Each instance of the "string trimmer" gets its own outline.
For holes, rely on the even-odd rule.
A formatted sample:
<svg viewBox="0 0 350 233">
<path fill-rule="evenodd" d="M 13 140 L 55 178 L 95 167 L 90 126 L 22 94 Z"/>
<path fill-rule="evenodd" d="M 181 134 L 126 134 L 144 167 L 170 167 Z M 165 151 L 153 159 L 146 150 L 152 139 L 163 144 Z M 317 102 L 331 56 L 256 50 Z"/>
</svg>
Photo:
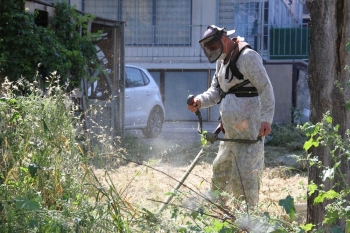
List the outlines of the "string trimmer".
<svg viewBox="0 0 350 233">
<path fill-rule="evenodd" d="M 198 109 L 195 113 L 198 118 L 198 133 L 202 135 L 204 139 L 212 143 L 212 144 L 216 141 L 228 141 L 240 143 L 255 143 L 262 140 L 261 136 L 258 136 L 256 140 L 238 139 L 231 139 L 219 138 L 218 136 L 221 131 L 220 123 L 213 133 L 207 132 L 202 130 L 202 117 L 201 113 Z M 200 151 L 192 162 L 191 164 L 184 174 L 179 182 L 174 188 L 167 199 L 163 203 L 159 209 L 158 212 L 159 213 L 164 210 L 173 197 L 175 192 L 179 189 L 193 169 L 197 163 L 198 161 L 202 156 L 204 152 L 204 147 L 202 147 Z M 187 99 L 187 105 L 192 105 L 194 101 L 194 97 L 193 95 L 189 95 Z"/>
</svg>

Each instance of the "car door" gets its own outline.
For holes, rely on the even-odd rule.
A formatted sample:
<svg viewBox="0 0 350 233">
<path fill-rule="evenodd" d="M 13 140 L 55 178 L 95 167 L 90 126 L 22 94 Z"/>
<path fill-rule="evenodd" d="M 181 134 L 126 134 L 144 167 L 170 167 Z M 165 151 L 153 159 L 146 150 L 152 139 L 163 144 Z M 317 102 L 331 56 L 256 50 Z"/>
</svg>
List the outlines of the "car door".
<svg viewBox="0 0 350 233">
<path fill-rule="evenodd" d="M 149 81 L 145 75 L 140 69 L 132 67 L 125 67 L 126 74 L 125 83 L 125 127 L 131 128 L 144 127 L 147 123 L 149 113 L 152 107 L 151 104 L 151 94 L 148 89 L 147 85 Z"/>
</svg>

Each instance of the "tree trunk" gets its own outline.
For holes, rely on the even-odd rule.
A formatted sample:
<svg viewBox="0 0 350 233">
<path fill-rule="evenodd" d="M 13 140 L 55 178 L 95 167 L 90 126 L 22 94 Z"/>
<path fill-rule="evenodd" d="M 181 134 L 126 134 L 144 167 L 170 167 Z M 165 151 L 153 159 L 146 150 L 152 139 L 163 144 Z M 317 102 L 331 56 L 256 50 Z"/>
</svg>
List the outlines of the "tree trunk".
<svg viewBox="0 0 350 233">
<path fill-rule="evenodd" d="M 350 128 L 350 113 L 346 110 L 345 105 L 346 101 L 350 99 L 350 92 L 346 85 L 349 78 L 349 72 L 343 69 L 349 64 L 349 56 L 345 50 L 346 44 L 350 37 L 349 22 L 350 24 L 350 5 L 349 0 L 309 0 L 307 4 L 310 14 L 310 49 L 308 73 L 308 79 L 310 91 L 311 104 L 311 110 L 310 121 L 314 124 L 321 121 L 324 113 L 330 111 L 334 124 L 340 124 L 339 132 L 344 138 L 346 130 Z M 308 197 L 308 207 L 307 222 L 316 225 L 322 223 L 326 212 L 324 208 L 327 202 L 313 206 L 314 198 L 319 194 L 315 192 L 312 196 Z M 324 147 L 319 146 L 310 150 L 313 156 L 317 156 L 324 166 L 333 166 L 330 155 Z M 322 170 L 312 166 L 309 170 L 309 182 L 312 180 L 315 184 L 319 185 L 323 183 L 320 177 Z M 344 161 L 341 165 L 342 172 L 349 177 L 349 164 Z M 340 87 L 344 88 L 344 93 L 341 92 L 338 85 L 336 87 L 335 83 L 339 83 Z M 331 184 L 326 182 L 325 184 L 326 190 L 329 189 Z M 334 182 L 338 182 L 337 177 Z"/>
</svg>

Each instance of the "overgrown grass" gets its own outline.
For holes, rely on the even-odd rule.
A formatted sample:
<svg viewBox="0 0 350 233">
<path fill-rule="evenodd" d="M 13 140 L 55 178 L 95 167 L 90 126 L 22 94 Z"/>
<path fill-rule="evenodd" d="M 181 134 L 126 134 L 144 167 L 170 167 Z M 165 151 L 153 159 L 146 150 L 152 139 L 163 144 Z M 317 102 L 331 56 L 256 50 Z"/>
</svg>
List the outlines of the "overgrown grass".
<svg viewBox="0 0 350 233">
<path fill-rule="evenodd" d="M 0 232 L 302 232 L 301 227 L 294 221 L 293 198 L 289 196 L 279 204 L 287 210 L 287 217 L 273 216 L 254 208 L 247 211 L 244 201 L 233 199 L 225 194 L 214 194 L 215 200 L 188 187 L 169 195 L 174 195 L 175 199 L 164 212 L 145 209 L 141 205 L 129 202 L 126 196 L 129 187 L 115 186 L 119 182 L 111 178 L 109 169 L 112 161 L 118 166 L 124 165 L 134 159 L 146 169 L 154 169 L 152 165 L 134 157 L 133 152 L 142 153 L 143 144 L 139 144 L 131 139 L 125 143 L 133 149 L 128 152 L 117 142 L 112 143 L 101 128 L 101 134 L 92 140 L 93 134 L 87 134 L 81 137 L 76 130 L 81 128 L 79 118 L 72 110 L 71 102 L 61 89 L 53 87 L 44 94 L 36 89 L 32 84 L 18 82 L 14 84 L 7 83 L 7 88 L 3 89 L 0 105 L 0 181 Z M 274 145 L 290 145 L 291 141 L 301 143 L 303 137 L 297 129 L 287 129 L 276 125 L 270 143 Z M 15 95 L 13 91 L 18 89 L 23 90 L 25 85 L 29 90 L 26 95 Z M 97 176 L 93 173 L 97 165 L 103 170 L 104 176 Z M 98 142 L 98 146 L 89 143 L 92 142 Z M 127 155 L 129 160 L 125 160 L 124 155 Z M 77 138 L 85 138 L 78 142 Z M 20 89 L 16 85 L 23 85 Z M 160 200 L 153 200 L 162 204 Z"/>
<path fill-rule="evenodd" d="M 298 151 L 303 150 L 303 146 L 306 140 L 307 139 L 305 135 L 297 125 L 291 124 L 282 125 L 278 124 L 272 124 L 272 131 L 270 135 L 268 136 L 267 141 L 267 145 L 285 147 L 290 151 Z"/>
<path fill-rule="evenodd" d="M 181 229 L 185 232 L 219 232 L 221 228 L 221 232 L 242 232 L 243 228 L 247 230 L 246 232 L 273 232 L 273 228 L 277 232 L 302 232 L 297 223 L 288 218 L 288 214 L 281 215 L 281 211 L 275 212 L 268 216 L 264 215 L 267 203 L 262 203 L 265 205 L 250 211 L 249 215 L 246 211 L 245 203 L 240 200 L 235 200 L 226 194 L 222 194 L 228 199 L 230 204 L 226 206 L 222 202 L 212 203 L 207 197 L 197 190 L 192 190 L 184 186 L 182 190 L 175 193 L 176 200 L 171 202 L 165 212 L 160 216 L 163 216 L 162 221 L 157 220 L 157 224 L 152 225 L 152 232 L 161 232 L 160 229 L 162 229 L 166 232 L 176 232 Z M 180 147 L 171 151 L 166 150 L 168 156 L 177 158 L 189 156 L 197 154 L 200 146 L 196 142 L 193 149 Z M 140 155 L 145 149 L 146 144 L 142 143 L 142 139 L 128 138 L 127 151 L 132 154 L 134 153 Z M 208 160 L 209 164 L 217 152 L 217 144 L 208 147 L 206 151 L 212 154 L 210 159 L 203 158 L 201 161 Z M 293 205 L 291 196 L 286 201 L 290 207 Z M 299 203 L 301 199 L 305 202 L 305 195 L 296 197 Z M 155 151 L 154 158 L 161 158 L 159 151 Z M 155 203 L 162 204 L 163 197 L 154 201 Z M 148 210 L 156 217 L 157 210 Z M 188 209 L 182 204 L 186 203 L 192 208 Z M 278 203 L 274 203 L 279 210 L 282 210 Z M 302 223 L 306 219 L 298 219 L 298 223 Z M 283 170 L 282 179 L 287 175 Z M 231 215 L 238 219 L 234 219 L 227 217 Z M 171 229 L 174 231 L 165 231 L 165 229 Z M 180 179 L 180 177 L 170 177 L 176 179 Z M 280 125 L 281 128 L 288 127 Z M 298 133 L 303 134 L 299 129 Z M 293 190 L 289 192 L 293 195 Z M 247 218 L 247 214 L 252 219 Z M 140 166 L 146 166 L 141 163 Z M 299 218 L 299 214 L 295 215 Z M 278 143 L 276 147 L 280 146 Z"/>
<path fill-rule="evenodd" d="M 14 84 L 8 82 L 4 86 L 0 103 L 0 206 L 0 232 L 128 232 L 128 218 L 133 210 L 129 208 L 119 195 L 112 184 L 104 188 L 87 164 L 87 157 L 85 152 L 77 141 L 77 127 L 80 123 L 71 111 L 72 107 L 68 97 L 58 88 L 52 87 L 44 94 L 33 85 L 20 81 Z M 24 86 L 30 90 L 23 96 L 14 95 L 14 91 L 19 89 L 23 90 Z"/>
</svg>

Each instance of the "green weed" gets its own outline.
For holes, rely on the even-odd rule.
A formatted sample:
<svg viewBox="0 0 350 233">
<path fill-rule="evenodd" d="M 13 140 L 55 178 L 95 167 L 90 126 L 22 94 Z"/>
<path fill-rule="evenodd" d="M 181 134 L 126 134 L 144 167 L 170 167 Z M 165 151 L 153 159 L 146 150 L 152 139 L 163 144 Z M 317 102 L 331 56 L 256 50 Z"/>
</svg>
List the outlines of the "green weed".
<svg viewBox="0 0 350 233">
<path fill-rule="evenodd" d="M 46 90 L 45 95 L 33 85 L 21 80 L 16 83 L 6 83 L 0 102 L 0 206 L 0 226 L 1 232 L 128 232 L 128 216 L 132 216 L 134 210 L 129 207 L 118 194 L 112 183 L 107 181 L 103 183 L 97 178 L 89 167 L 87 161 L 89 151 L 85 150 L 77 140 L 78 136 L 77 130 L 80 126 L 80 122 L 73 111 L 72 104 L 68 96 L 56 86 Z M 30 88 L 29 94 L 22 96 L 15 96 L 11 90 L 23 89 L 25 85 Z"/>
<path fill-rule="evenodd" d="M 271 135 L 268 136 L 267 141 L 267 145 L 276 146 L 284 146 L 290 150 L 288 151 L 298 151 L 303 150 L 303 145 L 306 140 L 306 136 L 305 135 L 297 125 L 293 125 L 293 124 L 286 125 L 272 124 L 272 130 Z"/>
</svg>

